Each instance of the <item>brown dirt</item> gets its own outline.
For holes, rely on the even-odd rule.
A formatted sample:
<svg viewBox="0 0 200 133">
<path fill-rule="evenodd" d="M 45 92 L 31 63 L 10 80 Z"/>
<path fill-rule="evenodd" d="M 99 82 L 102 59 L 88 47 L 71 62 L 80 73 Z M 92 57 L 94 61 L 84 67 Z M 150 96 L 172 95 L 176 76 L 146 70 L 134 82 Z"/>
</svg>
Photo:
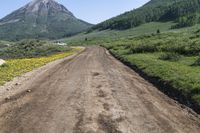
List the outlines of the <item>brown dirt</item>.
<svg viewBox="0 0 200 133">
<path fill-rule="evenodd" d="M 104 48 L 98 47 L 88 47 L 85 51 L 75 56 L 57 61 L 25 75 L 25 78 L 20 78 L 13 81 L 1 88 L 0 95 L 0 133 L 199 133 L 200 129 L 200 120 L 199 116 L 187 108 L 183 108 L 173 100 L 169 98 L 158 90 L 158 89 L 142 78 L 136 73 L 112 57 Z"/>
</svg>

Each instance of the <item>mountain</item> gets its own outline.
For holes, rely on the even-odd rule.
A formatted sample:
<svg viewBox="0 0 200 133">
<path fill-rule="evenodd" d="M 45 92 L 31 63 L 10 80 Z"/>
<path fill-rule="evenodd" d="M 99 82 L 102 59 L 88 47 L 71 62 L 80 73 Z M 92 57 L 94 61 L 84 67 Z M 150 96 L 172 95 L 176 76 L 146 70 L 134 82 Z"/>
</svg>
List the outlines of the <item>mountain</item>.
<svg viewBox="0 0 200 133">
<path fill-rule="evenodd" d="M 199 20 L 200 4 L 200 0 L 151 0 L 140 8 L 127 12 L 116 17 L 112 18 L 93 27 L 93 29 L 105 30 L 106 29 L 116 29 L 121 30 L 136 27 L 142 24 L 154 21 L 175 21 L 179 24 L 177 26 L 183 27 L 184 26 L 191 25 L 197 23 L 200 19 Z"/>
<path fill-rule="evenodd" d="M 26 38 L 45 38 L 54 39 L 61 38 L 63 37 L 72 35 L 87 29 L 88 28 L 92 26 L 92 25 L 88 23 L 78 19 L 68 10 L 62 5 L 53 0 L 34 0 L 29 3 L 23 7 L 13 12 L 2 19 L 0 21 L 0 39 L 9 40 L 18 40 Z"/>
</svg>

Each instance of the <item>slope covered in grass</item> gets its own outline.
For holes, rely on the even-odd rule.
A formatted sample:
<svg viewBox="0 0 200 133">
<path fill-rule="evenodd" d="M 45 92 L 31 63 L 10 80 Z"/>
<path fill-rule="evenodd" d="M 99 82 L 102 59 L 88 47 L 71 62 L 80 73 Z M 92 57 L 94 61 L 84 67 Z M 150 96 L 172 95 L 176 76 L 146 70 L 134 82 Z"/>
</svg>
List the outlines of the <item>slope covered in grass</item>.
<svg viewBox="0 0 200 133">
<path fill-rule="evenodd" d="M 70 45 L 93 45 L 97 44 L 98 45 L 107 42 L 115 41 L 121 39 L 129 39 L 138 36 L 146 34 L 152 34 L 156 33 L 159 28 L 160 32 L 165 32 L 171 30 L 171 27 L 176 24 L 172 22 L 164 22 L 166 23 L 160 22 L 152 22 L 150 23 L 144 24 L 135 28 L 130 29 L 121 31 L 115 30 L 108 30 L 98 31 L 94 31 L 87 33 L 83 33 L 70 37 L 61 40 L 63 41 Z M 87 41 L 85 40 L 87 37 Z"/>
</svg>

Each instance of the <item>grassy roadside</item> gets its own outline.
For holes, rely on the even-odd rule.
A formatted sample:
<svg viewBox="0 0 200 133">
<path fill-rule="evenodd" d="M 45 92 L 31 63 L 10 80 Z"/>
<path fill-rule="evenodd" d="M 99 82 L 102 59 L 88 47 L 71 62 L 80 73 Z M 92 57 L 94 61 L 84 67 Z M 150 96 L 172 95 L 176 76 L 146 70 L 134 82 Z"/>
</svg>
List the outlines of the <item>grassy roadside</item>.
<svg viewBox="0 0 200 133">
<path fill-rule="evenodd" d="M 159 88 L 163 92 L 181 103 L 193 108 L 196 112 L 200 113 L 200 41 L 199 36 L 200 34 L 199 25 L 195 26 L 178 30 L 174 30 L 157 34 L 148 34 L 135 37 L 120 39 L 113 41 L 101 43 L 117 58 L 127 65 L 131 67 L 147 80 L 151 82 Z"/>
<path fill-rule="evenodd" d="M 48 63 L 56 60 L 59 59 L 72 55 L 81 50 L 81 48 L 74 48 L 66 52 L 57 53 L 49 56 L 40 57 L 32 58 L 13 59 L 10 59 L 6 60 L 6 64 L 0 66 L 0 85 L 3 85 L 5 82 L 10 81 L 14 78 L 14 77 L 19 76 L 24 73 L 31 71 L 35 68 L 41 67 L 42 66 Z"/>
<path fill-rule="evenodd" d="M 135 70 L 142 76 L 157 86 L 162 91 L 167 94 L 171 97 L 188 106 L 192 108 L 197 112 L 200 113 L 200 67 L 198 66 L 193 66 L 193 65 L 199 57 L 197 56 L 181 56 L 180 60 L 175 61 L 165 60 L 160 59 L 163 53 L 158 52 L 148 53 L 150 52 L 138 53 L 128 53 L 127 50 L 126 50 L 121 47 L 119 48 L 118 49 L 116 45 L 111 47 L 105 46 L 113 55 L 124 63 L 129 66 Z"/>
</svg>

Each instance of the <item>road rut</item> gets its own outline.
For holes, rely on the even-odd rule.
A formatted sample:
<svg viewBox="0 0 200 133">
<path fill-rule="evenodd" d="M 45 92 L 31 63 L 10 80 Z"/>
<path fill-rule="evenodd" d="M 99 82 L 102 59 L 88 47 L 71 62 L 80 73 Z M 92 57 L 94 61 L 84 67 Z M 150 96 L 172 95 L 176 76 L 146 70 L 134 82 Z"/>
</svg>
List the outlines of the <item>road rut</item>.
<svg viewBox="0 0 200 133">
<path fill-rule="evenodd" d="M 24 82 L 19 86 L 15 87 L 21 91 L 17 91 L 8 98 L 0 98 L 0 133 L 199 133 L 200 129 L 200 120 L 199 116 L 188 109 L 183 107 L 162 93 L 155 87 L 129 68 L 125 66 L 113 57 L 103 48 L 95 46 L 86 48 L 85 51 L 77 55 L 70 59 L 66 59 L 57 64 L 52 64 L 52 66 L 43 70 L 42 69 L 42 74 L 34 76 Z"/>
</svg>

